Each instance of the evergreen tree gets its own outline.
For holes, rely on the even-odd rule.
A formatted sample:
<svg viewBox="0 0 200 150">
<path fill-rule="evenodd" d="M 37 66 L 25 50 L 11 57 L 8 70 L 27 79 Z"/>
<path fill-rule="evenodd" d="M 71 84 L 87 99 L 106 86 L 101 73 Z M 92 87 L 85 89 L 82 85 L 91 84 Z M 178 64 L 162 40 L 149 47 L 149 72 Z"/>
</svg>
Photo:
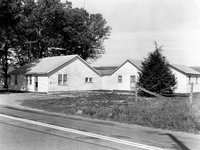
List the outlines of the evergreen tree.
<svg viewBox="0 0 200 150">
<path fill-rule="evenodd" d="M 176 83 L 176 79 L 169 67 L 168 61 L 167 61 L 165 56 L 162 55 L 162 47 L 158 47 L 156 41 L 155 44 L 155 51 L 150 53 L 148 57 L 142 63 L 141 71 L 139 74 L 138 85 L 152 92 L 154 92 L 160 94 L 172 94 L 175 88 Z M 147 95 L 143 92 L 141 92 L 142 95 Z"/>
</svg>

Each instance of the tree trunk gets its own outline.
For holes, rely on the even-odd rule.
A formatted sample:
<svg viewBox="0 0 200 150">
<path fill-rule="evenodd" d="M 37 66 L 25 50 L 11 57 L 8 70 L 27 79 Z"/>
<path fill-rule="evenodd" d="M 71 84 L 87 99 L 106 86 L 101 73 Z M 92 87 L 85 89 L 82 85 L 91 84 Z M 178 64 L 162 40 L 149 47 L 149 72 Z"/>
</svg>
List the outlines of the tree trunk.
<svg viewBox="0 0 200 150">
<path fill-rule="evenodd" d="M 4 88 L 8 89 L 8 70 L 9 66 L 8 63 L 8 48 L 7 43 L 4 48 L 4 55 L 3 60 L 3 64 L 2 68 L 3 66 L 3 70 L 4 84 Z"/>
</svg>

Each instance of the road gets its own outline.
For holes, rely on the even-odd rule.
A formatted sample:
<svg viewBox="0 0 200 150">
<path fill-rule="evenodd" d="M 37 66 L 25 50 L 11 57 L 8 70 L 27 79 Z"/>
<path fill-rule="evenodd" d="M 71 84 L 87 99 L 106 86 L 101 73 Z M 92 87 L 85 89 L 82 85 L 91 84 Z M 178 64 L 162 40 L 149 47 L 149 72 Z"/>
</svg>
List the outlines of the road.
<svg viewBox="0 0 200 150">
<path fill-rule="evenodd" d="M 192 150 L 198 150 L 200 147 L 200 136 L 193 135 L 184 133 L 174 133 L 148 128 L 144 128 L 137 126 L 132 126 L 121 124 L 116 124 L 111 122 L 101 121 L 89 119 L 84 119 L 80 117 L 73 117 L 49 113 L 39 112 L 24 109 L 24 110 L 8 107 L 0 106 L 0 150 L 9 149 L 21 149 L 19 150 L 28 149 L 49 149 L 47 150 L 56 149 L 70 149 L 77 150 L 88 149 L 86 150 L 95 149 L 108 150 L 112 149 L 117 150 L 123 149 L 124 150 L 142 150 L 146 149 L 151 150 L 175 149 Z"/>
</svg>

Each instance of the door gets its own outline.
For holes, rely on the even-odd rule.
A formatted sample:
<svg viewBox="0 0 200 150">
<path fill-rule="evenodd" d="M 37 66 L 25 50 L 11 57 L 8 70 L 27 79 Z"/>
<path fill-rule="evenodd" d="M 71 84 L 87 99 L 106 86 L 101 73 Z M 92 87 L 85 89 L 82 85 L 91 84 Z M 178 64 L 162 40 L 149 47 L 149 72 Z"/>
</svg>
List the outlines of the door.
<svg viewBox="0 0 200 150">
<path fill-rule="evenodd" d="M 35 76 L 35 84 L 34 85 L 36 93 L 38 90 L 38 76 Z"/>
<path fill-rule="evenodd" d="M 136 77 L 133 75 L 131 75 L 130 78 L 130 90 L 133 91 L 135 90 Z"/>
</svg>

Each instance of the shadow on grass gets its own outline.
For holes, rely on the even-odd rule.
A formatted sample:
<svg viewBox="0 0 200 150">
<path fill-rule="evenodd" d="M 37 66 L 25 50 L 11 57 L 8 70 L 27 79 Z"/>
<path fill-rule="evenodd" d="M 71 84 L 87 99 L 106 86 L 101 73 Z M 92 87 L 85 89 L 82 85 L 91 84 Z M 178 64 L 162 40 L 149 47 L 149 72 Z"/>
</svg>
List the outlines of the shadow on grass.
<svg viewBox="0 0 200 150">
<path fill-rule="evenodd" d="M 163 134 L 166 135 L 168 135 L 176 144 L 179 148 L 181 150 L 190 150 L 188 147 L 183 144 L 183 142 L 182 142 L 176 138 L 176 137 L 171 134 L 167 133 Z"/>
</svg>

